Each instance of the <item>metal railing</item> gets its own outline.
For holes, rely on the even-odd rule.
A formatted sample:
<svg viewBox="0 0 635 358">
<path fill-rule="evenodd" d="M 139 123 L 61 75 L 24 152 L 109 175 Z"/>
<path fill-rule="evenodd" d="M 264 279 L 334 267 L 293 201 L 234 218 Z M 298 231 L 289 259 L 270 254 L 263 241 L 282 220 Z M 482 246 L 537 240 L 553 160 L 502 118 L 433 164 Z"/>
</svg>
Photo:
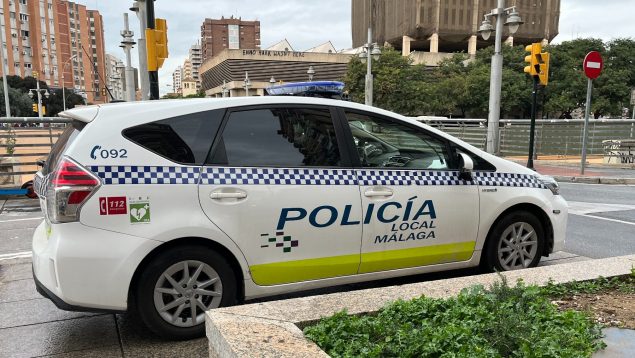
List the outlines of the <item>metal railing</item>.
<svg viewBox="0 0 635 358">
<path fill-rule="evenodd" d="M 17 194 L 26 193 L 25 189 L 16 190 L 32 179 L 34 174 L 38 169 L 37 160 L 45 158 L 70 120 L 56 117 L 0 117 L 0 194 Z"/>
<path fill-rule="evenodd" d="M 541 156 L 551 156 L 563 158 L 580 155 L 582 150 L 582 141 L 584 120 L 578 119 L 544 119 L 536 121 L 536 155 Z M 602 141 L 609 140 L 635 139 L 635 121 L 619 119 L 591 119 L 589 123 L 588 142 L 588 155 L 604 155 L 605 148 Z M 465 141 L 481 149 L 485 149 L 486 143 L 487 128 L 485 119 L 448 119 L 436 120 L 423 121 L 423 122 Z M 501 120 L 499 151 L 502 156 L 511 156 L 528 155 L 530 120 L 520 119 L 518 120 Z"/>
</svg>

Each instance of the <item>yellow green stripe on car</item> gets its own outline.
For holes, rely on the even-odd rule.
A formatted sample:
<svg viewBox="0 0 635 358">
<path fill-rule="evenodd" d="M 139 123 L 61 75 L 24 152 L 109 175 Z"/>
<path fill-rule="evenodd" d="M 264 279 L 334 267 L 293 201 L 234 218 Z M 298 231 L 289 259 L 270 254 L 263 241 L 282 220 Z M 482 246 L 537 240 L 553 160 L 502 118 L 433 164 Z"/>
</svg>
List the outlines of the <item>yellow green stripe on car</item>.
<svg viewBox="0 0 635 358">
<path fill-rule="evenodd" d="M 262 264 L 250 266 L 251 275 L 256 284 L 265 286 L 313 280 L 334 277 L 391 270 L 405 268 L 464 261 L 470 260 L 476 244 L 472 241 L 422 247 L 364 253 L 360 255 L 356 254 Z"/>
</svg>

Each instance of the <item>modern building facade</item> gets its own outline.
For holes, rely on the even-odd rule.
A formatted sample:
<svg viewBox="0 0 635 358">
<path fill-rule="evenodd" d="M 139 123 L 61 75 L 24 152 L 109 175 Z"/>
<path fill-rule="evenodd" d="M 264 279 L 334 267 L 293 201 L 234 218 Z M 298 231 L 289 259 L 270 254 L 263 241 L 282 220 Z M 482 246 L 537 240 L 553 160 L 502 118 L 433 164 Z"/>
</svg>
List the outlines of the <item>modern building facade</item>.
<svg viewBox="0 0 635 358">
<path fill-rule="evenodd" d="M 352 54 L 337 53 L 329 42 L 312 48 L 306 51 L 295 51 L 283 49 L 292 49 L 291 45 L 284 39 L 267 49 L 226 49 L 211 59 L 204 62 L 200 69 L 202 80 L 202 87 L 207 97 L 234 96 L 246 96 L 245 77 L 249 77 L 249 84 L 248 89 L 250 95 L 265 95 L 265 89 L 273 83 L 309 81 L 309 68 L 313 68 L 312 80 L 317 81 L 325 81 L 342 80 L 346 73 L 348 64 Z"/>
<path fill-rule="evenodd" d="M 202 62 L 208 60 L 217 55 L 226 49 L 260 49 L 260 21 L 244 21 L 240 18 L 232 18 L 211 19 L 206 17 L 201 27 L 201 46 Z"/>
<path fill-rule="evenodd" d="M 197 91 L 201 89 L 201 84 L 199 70 L 202 63 L 202 52 L 200 43 L 197 43 L 191 46 L 189 52 L 189 58 L 192 68 L 191 72 L 192 78 L 196 83 L 196 87 Z"/>
<path fill-rule="evenodd" d="M 111 54 L 107 53 L 106 56 L 106 79 L 107 85 L 115 100 L 125 100 L 125 75 L 124 71 L 125 69 L 122 60 Z"/>
<path fill-rule="evenodd" d="M 180 94 L 182 89 L 182 66 L 178 66 L 173 72 L 172 77 L 173 81 L 172 86 L 173 92 L 177 94 Z"/>
<path fill-rule="evenodd" d="M 494 45 L 494 36 L 487 41 L 482 40 L 476 33 L 485 15 L 498 5 L 496 0 L 352 0 L 352 38 L 354 47 L 360 47 L 367 42 L 367 31 L 370 19 L 372 18 L 373 40 L 381 45 L 387 43 L 409 55 L 412 50 L 434 53 L 446 53 L 464 51 L 472 55 L 476 53 L 476 49 Z M 506 7 L 516 6 L 524 22 L 512 39 L 507 32 L 503 35 L 507 43 L 528 44 L 534 42 L 550 42 L 558 33 L 560 10 L 560 0 L 506 0 Z"/>
<path fill-rule="evenodd" d="M 104 34 L 102 17 L 98 11 L 88 9 L 83 5 L 68 1 L 58 0 L 0 0 L 2 16 L 3 40 L 7 45 L 7 54 L 8 74 L 23 77 L 37 75 L 39 79 L 46 82 L 50 87 L 57 88 L 64 86 L 85 95 L 88 102 L 99 104 L 107 100 L 101 91 L 105 88 L 106 62 L 104 46 Z M 0 72 L 4 69 L 0 65 Z"/>
</svg>

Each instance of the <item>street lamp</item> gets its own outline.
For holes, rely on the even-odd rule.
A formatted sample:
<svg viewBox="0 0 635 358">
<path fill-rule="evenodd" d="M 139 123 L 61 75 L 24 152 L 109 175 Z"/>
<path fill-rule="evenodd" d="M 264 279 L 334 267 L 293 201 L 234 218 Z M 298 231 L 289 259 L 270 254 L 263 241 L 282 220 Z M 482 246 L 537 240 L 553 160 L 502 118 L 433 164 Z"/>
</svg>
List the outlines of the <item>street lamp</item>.
<svg viewBox="0 0 635 358">
<path fill-rule="evenodd" d="M 66 61 L 63 66 L 62 77 L 62 85 L 63 105 L 63 110 L 66 111 L 66 107 L 65 88 L 65 74 L 66 68 L 70 61 L 79 56 L 81 56 L 81 52 L 77 54 L 72 56 L 67 60 Z M 73 88 L 75 83 L 73 79 Z"/>
<path fill-rule="evenodd" d="M 313 67 L 314 66 L 309 66 L 307 73 L 308 74 L 309 82 L 312 82 L 313 80 L 313 78 L 316 72 Z"/>
<path fill-rule="evenodd" d="M 487 135 L 487 152 L 496 154 L 498 151 L 500 110 L 503 60 L 501 52 L 502 50 L 502 40 L 503 26 L 508 26 L 510 34 L 514 34 L 523 22 L 515 7 L 505 8 L 505 0 L 498 0 L 498 6 L 489 13 L 484 15 L 484 20 L 479 28 L 478 32 L 484 40 L 488 40 L 494 30 L 495 32 L 495 51 L 491 63 L 490 93 L 489 102 L 488 128 Z M 492 27 L 491 18 L 496 18 L 496 28 Z"/>
<path fill-rule="evenodd" d="M 249 95 L 249 87 L 251 86 L 251 82 L 248 76 L 248 72 L 245 72 L 244 86 L 246 93 L 247 98 Z"/>
<path fill-rule="evenodd" d="M 372 29 L 369 24 L 368 33 L 368 42 L 363 45 L 363 51 L 359 55 L 360 59 L 367 64 L 367 71 L 365 79 L 365 104 L 371 106 L 373 105 L 373 86 L 372 63 L 372 59 L 378 60 L 381 53 L 381 51 L 377 43 L 372 43 Z"/>
</svg>

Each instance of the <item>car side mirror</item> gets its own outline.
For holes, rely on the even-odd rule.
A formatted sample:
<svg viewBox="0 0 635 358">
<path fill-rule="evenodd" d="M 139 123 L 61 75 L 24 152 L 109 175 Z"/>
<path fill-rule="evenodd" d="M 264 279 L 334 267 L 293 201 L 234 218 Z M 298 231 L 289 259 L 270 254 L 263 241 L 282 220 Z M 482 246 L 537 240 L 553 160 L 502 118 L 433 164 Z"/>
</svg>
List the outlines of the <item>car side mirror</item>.
<svg viewBox="0 0 635 358">
<path fill-rule="evenodd" d="M 463 153 L 458 153 L 459 165 L 459 178 L 463 180 L 472 181 L 473 179 L 472 173 L 474 166 L 472 159 L 467 155 Z"/>
</svg>

